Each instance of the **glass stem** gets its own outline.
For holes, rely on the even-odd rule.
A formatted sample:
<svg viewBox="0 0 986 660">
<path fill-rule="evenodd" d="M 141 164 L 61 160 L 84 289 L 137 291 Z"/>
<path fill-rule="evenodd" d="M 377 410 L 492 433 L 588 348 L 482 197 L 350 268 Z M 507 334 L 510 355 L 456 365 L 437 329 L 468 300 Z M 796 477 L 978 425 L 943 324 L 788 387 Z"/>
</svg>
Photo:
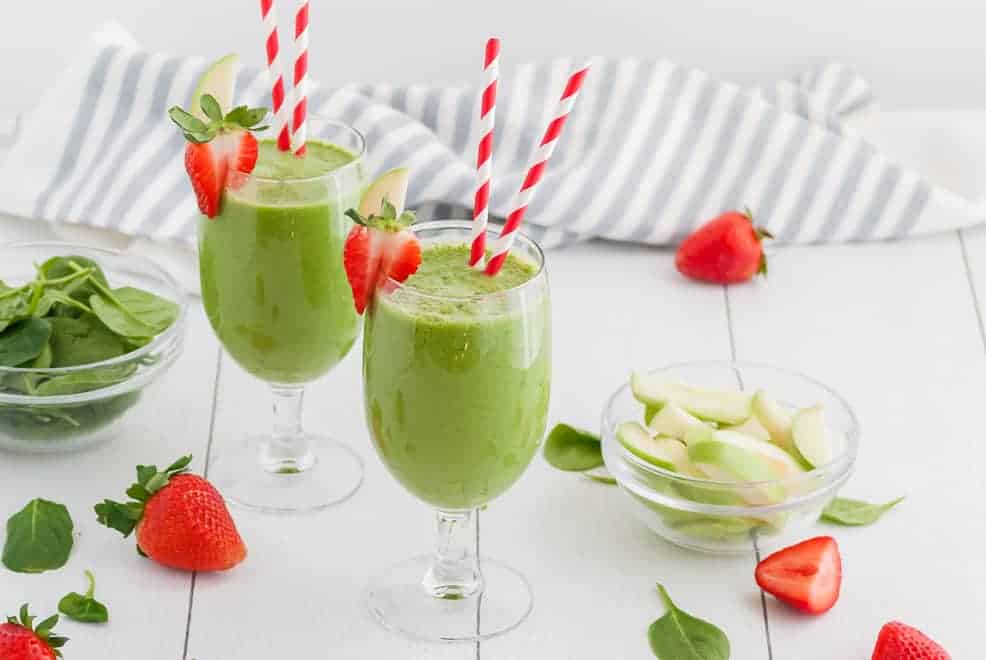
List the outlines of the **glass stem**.
<svg viewBox="0 0 986 660">
<path fill-rule="evenodd" d="M 483 588 L 483 580 L 476 552 L 475 516 L 473 510 L 459 511 L 446 511 L 438 510 L 437 515 L 437 550 L 431 566 L 423 577 L 423 588 L 433 597 L 445 599 L 458 599 L 467 598 L 479 594 Z"/>
<path fill-rule="evenodd" d="M 305 471 L 314 465 L 315 459 L 310 440 L 302 431 L 302 416 L 304 392 L 304 386 L 272 386 L 273 402 L 273 433 L 271 441 L 261 446 L 261 460 L 264 468 L 270 472 L 285 474 L 291 474 Z"/>
</svg>

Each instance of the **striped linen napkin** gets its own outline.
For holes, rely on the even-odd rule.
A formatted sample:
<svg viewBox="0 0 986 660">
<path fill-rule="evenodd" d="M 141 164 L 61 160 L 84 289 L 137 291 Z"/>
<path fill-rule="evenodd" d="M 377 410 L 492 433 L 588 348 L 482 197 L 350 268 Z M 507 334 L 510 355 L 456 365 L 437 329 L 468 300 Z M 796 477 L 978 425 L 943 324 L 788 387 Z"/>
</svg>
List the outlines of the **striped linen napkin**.
<svg viewBox="0 0 986 660">
<path fill-rule="evenodd" d="M 666 60 L 610 59 L 596 61 L 561 142 L 527 215 L 526 230 L 549 247 L 590 237 L 664 245 L 677 241 L 704 220 L 725 209 L 746 207 L 782 241 L 815 242 L 881 239 L 963 227 L 983 220 L 984 205 L 935 183 L 916 169 L 899 164 L 849 127 L 871 104 L 866 83 L 849 69 L 834 64 L 766 89 L 745 89 Z M 0 168 L 0 210 L 27 217 L 113 229 L 128 235 L 193 244 L 196 206 L 182 166 L 183 137 L 165 116 L 171 104 L 186 104 L 206 59 L 170 57 L 141 50 L 121 28 L 111 26 L 98 32 L 23 121 L 17 138 Z M 470 208 L 475 185 L 474 150 L 478 100 L 475 88 L 357 84 L 331 89 L 313 85 L 308 111 L 350 122 L 366 135 L 373 168 L 412 167 L 409 206 L 440 201 Z M 491 212 L 504 216 L 572 62 L 565 60 L 519 67 L 500 79 Z M 268 80 L 263 69 L 246 69 L 238 77 L 237 102 L 269 105 Z"/>
</svg>

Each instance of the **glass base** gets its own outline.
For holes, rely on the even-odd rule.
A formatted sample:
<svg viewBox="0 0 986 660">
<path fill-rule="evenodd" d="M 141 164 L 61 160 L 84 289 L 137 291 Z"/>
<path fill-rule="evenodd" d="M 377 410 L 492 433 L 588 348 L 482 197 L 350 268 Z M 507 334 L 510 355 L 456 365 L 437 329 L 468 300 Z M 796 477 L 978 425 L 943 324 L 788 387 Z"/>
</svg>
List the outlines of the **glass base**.
<svg viewBox="0 0 986 660">
<path fill-rule="evenodd" d="M 243 442 L 220 453 L 210 462 L 209 479 L 229 503 L 249 509 L 272 513 L 290 513 L 314 511 L 342 502 L 352 496 L 363 482 L 363 467 L 361 458 L 346 445 L 327 437 L 305 434 L 304 441 L 310 443 L 311 453 L 297 461 L 285 459 L 272 460 L 268 449 L 273 443 L 273 436 L 250 436 Z"/>
<path fill-rule="evenodd" d="M 499 562 L 483 558 L 480 563 L 485 588 L 478 595 L 456 599 L 437 598 L 425 590 L 422 580 L 434 560 L 433 555 L 423 555 L 396 564 L 374 579 L 367 592 L 367 600 L 370 611 L 384 627 L 415 639 L 442 642 L 472 642 L 491 638 L 512 630 L 525 620 L 532 610 L 533 600 L 529 584 L 521 574 Z"/>
</svg>

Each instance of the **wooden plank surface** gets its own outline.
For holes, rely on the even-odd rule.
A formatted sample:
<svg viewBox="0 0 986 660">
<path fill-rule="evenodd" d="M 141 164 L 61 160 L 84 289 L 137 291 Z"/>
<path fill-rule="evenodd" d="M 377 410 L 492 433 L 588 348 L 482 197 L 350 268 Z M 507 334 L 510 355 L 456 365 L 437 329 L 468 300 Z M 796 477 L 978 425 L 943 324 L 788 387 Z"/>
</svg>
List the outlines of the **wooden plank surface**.
<svg viewBox="0 0 986 660">
<path fill-rule="evenodd" d="M 986 622 L 986 565 L 981 548 L 986 535 L 986 484 L 981 477 L 985 449 L 978 429 L 986 386 L 986 359 L 957 235 L 953 234 L 899 242 L 784 249 L 775 256 L 769 282 L 730 289 L 729 299 L 737 354 L 740 359 L 787 365 L 823 381 L 841 393 L 856 410 L 863 431 L 857 468 L 843 493 L 874 501 L 885 501 L 904 494 L 908 499 L 875 526 L 849 529 L 818 524 L 816 532 L 836 536 L 842 550 L 845 574 L 840 601 L 829 614 L 815 619 L 797 615 L 771 598 L 767 600 L 774 658 L 808 660 L 868 657 L 882 624 L 895 618 L 918 627 L 937 638 L 957 658 L 981 657 L 981 635 L 971 631 Z M 978 233 L 975 245 L 981 285 L 986 283 L 986 244 Z"/>
<path fill-rule="evenodd" d="M 483 553 L 508 562 L 528 576 L 535 593 L 535 608 L 528 622 L 504 637 L 477 645 L 444 646 L 413 643 L 382 630 L 367 614 L 362 598 L 369 577 L 390 563 L 432 549 L 432 514 L 395 484 L 372 451 L 363 418 L 358 347 L 332 374 L 313 386 L 307 400 L 307 426 L 348 440 L 364 458 L 367 480 L 353 499 L 321 514 L 277 517 L 234 511 L 250 550 L 248 562 L 230 574 L 192 579 L 135 557 L 133 544 L 96 525 L 90 506 L 104 496 L 120 496 L 138 462 L 163 461 L 193 450 L 200 469 L 211 437 L 214 455 L 241 434 L 267 427 L 269 400 L 264 387 L 224 357 L 216 382 L 218 346 L 199 306 L 191 313 L 187 347 L 150 411 L 129 423 L 125 439 L 82 454 L 42 457 L 0 453 L 0 517 L 6 518 L 36 495 L 63 501 L 73 513 L 79 534 L 67 569 L 43 575 L 19 575 L 0 569 L 1 606 L 11 611 L 26 599 L 40 611 L 51 611 L 65 592 L 83 589 L 82 569 L 93 568 L 114 618 L 105 628 L 66 624 L 72 660 L 143 657 L 151 659 L 250 660 L 320 649 L 333 658 L 495 659 L 620 657 L 632 660 L 650 658 L 645 627 L 662 612 L 653 584 L 662 580 L 682 607 L 726 629 L 737 660 L 808 660 L 868 656 L 879 625 L 894 617 L 928 630 L 958 658 L 977 657 L 981 624 L 986 620 L 986 563 L 980 549 L 986 537 L 986 485 L 979 476 L 984 454 L 978 419 L 986 389 L 986 355 L 975 300 L 986 310 L 986 232 L 974 231 L 895 243 L 785 248 L 774 254 L 770 281 L 728 290 L 686 283 L 675 274 L 670 252 L 591 243 L 549 255 L 554 315 L 554 368 L 551 418 L 596 430 L 605 400 L 631 370 L 686 360 L 738 358 L 794 367 L 831 385 L 853 403 L 863 427 L 861 459 L 845 493 L 878 501 L 905 494 L 908 500 L 873 528 L 845 529 L 819 525 L 816 530 L 839 538 L 846 569 L 843 597 L 832 613 L 808 620 L 767 599 L 770 648 L 751 556 L 718 559 L 669 546 L 630 517 L 617 490 L 550 469 L 539 456 L 518 484 L 480 516 Z M 41 227 L 3 223 L 0 240 L 47 236 Z"/>
</svg>

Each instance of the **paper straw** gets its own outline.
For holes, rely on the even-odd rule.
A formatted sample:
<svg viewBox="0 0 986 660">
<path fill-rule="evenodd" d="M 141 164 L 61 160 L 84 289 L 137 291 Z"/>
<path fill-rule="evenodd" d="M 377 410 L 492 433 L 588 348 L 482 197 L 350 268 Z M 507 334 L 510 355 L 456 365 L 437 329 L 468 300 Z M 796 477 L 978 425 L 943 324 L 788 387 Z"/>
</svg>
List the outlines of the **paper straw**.
<svg viewBox="0 0 986 660">
<path fill-rule="evenodd" d="M 477 177 L 478 185 L 474 198 L 473 229 L 471 243 L 470 265 L 482 270 L 485 266 L 486 233 L 488 222 L 488 210 L 491 182 L 494 128 L 495 122 L 495 106 L 498 83 L 498 70 L 500 46 L 499 39 L 490 38 L 486 45 L 484 63 L 484 84 L 480 106 L 480 137 L 477 148 Z"/>
<path fill-rule="evenodd" d="M 295 35 L 296 57 L 294 67 L 294 103 L 292 137 L 292 148 L 296 155 L 301 156 L 305 154 L 307 137 L 307 116 L 308 56 L 309 0 L 302 0 L 297 11 L 295 21 Z"/>
<path fill-rule="evenodd" d="M 279 44 L 277 28 L 276 11 L 273 0 L 260 0 L 261 11 L 266 37 L 266 53 L 268 69 L 272 84 L 271 94 L 278 148 L 287 152 L 291 147 L 289 123 L 286 113 L 284 78 L 279 59 Z"/>
<path fill-rule="evenodd" d="M 551 120 L 548 125 L 523 182 L 512 203 L 512 211 L 508 216 L 497 242 L 485 272 L 492 276 L 497 274 L 502 266 L 515 240 L 517 231 L 532 199 L 535 188 L 542 178 L 548 162 L 557 145 L 559 137 L 577 98 L 590 66 L 588 62 L 571 74 Z"/>
</svg>

